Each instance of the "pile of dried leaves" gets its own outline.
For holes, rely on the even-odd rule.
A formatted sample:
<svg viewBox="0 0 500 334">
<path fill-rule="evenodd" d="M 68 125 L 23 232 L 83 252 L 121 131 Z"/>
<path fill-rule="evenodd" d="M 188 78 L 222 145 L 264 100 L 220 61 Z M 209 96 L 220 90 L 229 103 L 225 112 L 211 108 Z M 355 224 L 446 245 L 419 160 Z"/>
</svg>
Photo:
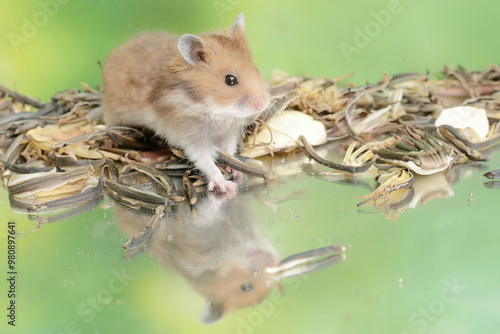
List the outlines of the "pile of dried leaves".
<svg viewBox="0 0 500 334">
<path fill-rule="evenodd" d="M 297 95 L 289 104 L 289 108 L 301 111 L 324 125 L 325 131 L 324 140 L 318 143 L 345 140 L 345 158 L 341 164 L 326 160 L 318 155 L 309 143 L 309 136 L 297 137 L 298 144 L 309 158 L 333 170 L 319 174 L 325 180 L 356 182 L 360 180 L 355 175 L 359 173 L 364 177 L 375 175 L 378 187 L 369 195 L 359 197 L 367 199 L 357 206 L 372 204 L 377 211 L 382 211 L 389 218 L 392 213 L 394 219 L 415 197 L 414 181 L 416 177 L 422 182 L 424 176 L 447 173 L 452 164 L 488 160 L 481 152 L 495 144 L 500 137 L 500 67 L 492 64 L 488 70 L 469 72 L 462 68 L 456 69 L 445 67 L 439 80 L 430 80 L 428 74 L 402 74 L 385 78 L 377 85 L 342 87 L 338 81 L 321 78 L 292 77 L 277 72 L 270 84 L 280 85 L 294 83 L 298 85 Z"/>
<path fill-rule="evenodd" d="M 360 86 L 343 85 L 336 79 L 295 77 L 276 72 L 270 82 L 273 103 L 248 130 L 248 135 L 240 152 L 242 156 L 253 157 L 300 148 L 312 159 L 333 169 L 321 175 L 326 179 L 335 176 L 348 178 L 357 173 L 374 173 L 380 186 L 359 205 L 369 203 L 382 212 L 405 198 L 405 194 L 411 191 L 415 175 L 428 175 L 445 172 L 455 163 L 487 160 L 480 151 L 494 144 L 500 136 L 500 67 L 495 65 L 486 70 L 473 72 L 445 67 L 441 80 L 430 80 L 429 75 L 403 74 L 384 78 L 379 84 Z M 157 206 L 194 205 L 198 192 L 205 191 L 203 179 L 183 157 L 182 152 L 167 147 L 146 132 L 126 127 L 107 127 L 102 124 L 101 93 L 82 83 L 82 88 L 56 93 L 50 101 L 45 103 L 0 86 L 0 166 L 4 182 L 8 188 L 12 207 L 22 212 L 28 212 L 39 224 L 65 219 L 91 209 L 102 200 L 104 192 L 123 206 L 152 213 Z M 311 146 L 339 140 L 345 140 L 345 157 L 343 163 L 334 163 L 319 156 Z M 222 156 L 224 163 L 245 173 L 272 180 L 272 175 L 227 156 Z M 33 213 L 69 208 L 73 209 L 45 218 Z"/>
</svg>

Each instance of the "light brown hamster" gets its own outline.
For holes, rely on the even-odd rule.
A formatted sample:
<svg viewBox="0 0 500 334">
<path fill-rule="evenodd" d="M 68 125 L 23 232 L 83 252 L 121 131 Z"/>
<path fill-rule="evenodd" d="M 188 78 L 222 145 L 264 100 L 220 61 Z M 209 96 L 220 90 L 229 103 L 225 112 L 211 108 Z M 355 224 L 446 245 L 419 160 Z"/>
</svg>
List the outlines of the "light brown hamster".
<svg viewBox="0 0 500 334">
<path fill-rule="evenodd" d="M 243 128 L 256 118 L 270 104 L 270 97 L 263 80 L 254 64 L 251 51 L 246 39 L 244 17 L 241 13 L 236 19 L 229 31 L 223 29 L 214 33 L 204 33 L 199 36 L 186 34 L 179 37 L 163 32 L 149 32 L 140 34 L 112 52 L 103 68 L 104 98 L 103 102 L 105 123 L 109 126 L 124 125 L 151 128 L 157 135 L 166 140 L 169 145 L 184 150 L 185 154 L 206 177 L 209 191 L 217 189 L 221 192 L 237 190 L 236 182 L 226 181 L 215 163 L 218 148 L 234 156 L 243 133 Z"/>
</svg>

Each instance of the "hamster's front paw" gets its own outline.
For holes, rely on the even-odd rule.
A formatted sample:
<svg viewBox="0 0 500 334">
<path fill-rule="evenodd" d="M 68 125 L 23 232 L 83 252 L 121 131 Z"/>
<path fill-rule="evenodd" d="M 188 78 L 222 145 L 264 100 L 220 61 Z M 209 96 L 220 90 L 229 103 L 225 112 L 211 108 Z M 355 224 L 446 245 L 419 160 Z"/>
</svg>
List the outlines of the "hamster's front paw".
<svg viewBox="0 0 500 334">
<path fill-rule="evenodd" d="M 222 180 L 216 180 L 209 182 L 208 186 L 208 190 L 211 191 L 218 191 L 224 193 L 228 192 L 232 193 L 236 193 L 238 187 L 237 184 L 231 181 L 228 181 L 222 178 Z"/>
</svg>

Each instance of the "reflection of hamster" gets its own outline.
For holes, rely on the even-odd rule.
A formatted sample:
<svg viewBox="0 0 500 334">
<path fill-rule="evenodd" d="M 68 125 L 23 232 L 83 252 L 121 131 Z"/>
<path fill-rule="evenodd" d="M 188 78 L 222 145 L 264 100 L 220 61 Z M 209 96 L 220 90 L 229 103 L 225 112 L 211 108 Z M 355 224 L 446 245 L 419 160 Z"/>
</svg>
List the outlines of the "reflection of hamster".
<svg viewBox="0 0 500 334">
<path fill-rule="evenodd" d="M 196 205 L 198 218 L 194 219 L 189 206 L 179 206 L 175 218 L 166 218 L 166 224 L 156 232 L 154 241 L 149 250 L 152 255 L 168 269 L 179 273 L 188 281 L 193 288 L 208 299 L 200 318 L 203 323 L 208 324 L 213 323 L 232 311 L 262 302 L 273 287 L 279 285 L 279 278 L 274 274 L 266 272 L 266 268 L 278 265 L 279 261 L 277 252 L 272 245 L 263 235 L 255 222 L 251 220 L 248 199 L 244 198 L 222 202 L 213 195 L 198 201 Z M 142 229 L 149 219 L 116 207 L 116 215 L 120 227 L 128 236 L 132 236 Z"/>
<path fill-rule="evenodd" d="M 268 106 L 270 99 L 263 80 L 253 62 L 251 51 L 246 41 L 244 17 L 241 13 L 234 22 L 230 31 L 222 30 L 216 33 L 205 33 L 199 36 L 187 34 L 179 37 L 160 32 L 152 32 L 140 34 L 112 52 L 103 70 L 104 94 L 104 115 L 107 126 L 124 125 L 150 128 L 171 145 L 184 150 L 185 154 L 207 178 L 209 182 L 209 190 L 216 188 L 223 192 L 236 190 L 236 184 L 225 180 L 222 174 L 215 164 L 216 153 L 219 148 L 232 155 L 235 153 L 244 128 L 248 123 Z"/>
</svg>

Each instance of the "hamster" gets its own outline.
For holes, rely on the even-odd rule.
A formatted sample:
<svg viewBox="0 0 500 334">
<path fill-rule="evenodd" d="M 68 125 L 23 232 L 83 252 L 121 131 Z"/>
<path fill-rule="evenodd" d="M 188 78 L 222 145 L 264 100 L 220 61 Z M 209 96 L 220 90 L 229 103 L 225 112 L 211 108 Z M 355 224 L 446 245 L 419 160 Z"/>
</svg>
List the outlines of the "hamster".
<svg viewBox="0 0 500 334">
<path fill-rule="evenodd" d="M 245 127 L 267 108 L 270 102 L 270 95 L 260 74 L 254 64 L 251 51 L 246 39 L 244 15 L 240 13 L 229 31 L 224 29 L 214 33 L 204 33 L 198 36 L 186 34 L 179 37 L 163 32 L 148 32 L 140 34 L 116 49 L 111 53 L 103 69 L 104 96 L 103 101 L 105 125 L 110 126 L 123 125 L 149 128 L 166 141 L 170 146 L 184 150 L 186 156 L 207 179 L 209 191 L 234 192 L 237 188 L 236 183 L 226 180 L 215 163 L 218 148 L 234 156 Z"/>
</svg>

